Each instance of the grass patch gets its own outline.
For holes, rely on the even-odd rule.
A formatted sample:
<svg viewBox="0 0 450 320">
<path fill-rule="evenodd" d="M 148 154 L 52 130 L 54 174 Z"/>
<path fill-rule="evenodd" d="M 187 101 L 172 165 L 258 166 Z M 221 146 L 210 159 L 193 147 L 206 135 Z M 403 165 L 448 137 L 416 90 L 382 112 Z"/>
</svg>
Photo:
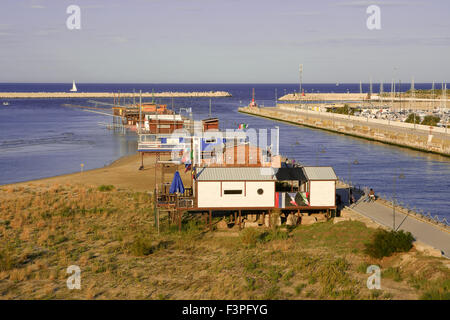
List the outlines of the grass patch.
<svg viewBox="0 0 450 320">
<path fill-rule="evenodd" d="M 388 268 L 382 272 L 382 277 L 384 277 L 392 279 L 397 282 L 401 282 L 403 280 L 402 278 L 401 271 L 399 267 L 390 267 Z"/>
<path fill-rule="evenodd" d="M 114 190 L 116 188 L 112 185 L 101 185 L 98 187 L 98 191 L 105 192 Z"/>
</svg>

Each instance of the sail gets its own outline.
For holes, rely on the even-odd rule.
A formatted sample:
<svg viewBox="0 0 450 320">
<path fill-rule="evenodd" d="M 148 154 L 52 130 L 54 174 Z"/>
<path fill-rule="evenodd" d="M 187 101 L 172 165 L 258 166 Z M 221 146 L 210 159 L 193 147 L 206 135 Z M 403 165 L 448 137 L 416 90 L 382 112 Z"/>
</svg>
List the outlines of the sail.
<svg viewBox="0 0 450 320">
<path fill-rule="evenodd" d="M 77 88 L 75 84 L 75 81 L 73 81 L 73 86 L 71 90 L 69 91 L 73 92 L 76 92 L 77 90 Z"/>
</svg>

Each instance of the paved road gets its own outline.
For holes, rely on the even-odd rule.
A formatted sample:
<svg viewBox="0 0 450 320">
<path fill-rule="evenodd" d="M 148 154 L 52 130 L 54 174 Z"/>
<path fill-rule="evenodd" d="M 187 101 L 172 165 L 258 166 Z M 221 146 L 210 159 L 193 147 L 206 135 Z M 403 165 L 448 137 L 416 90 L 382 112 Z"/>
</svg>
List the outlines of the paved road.
<svg viewBox="0 0 450 320">
<path fill-rule="evenodd" d="M 413 217 L 396 211 L 395 218 L 395 226 L 399 229 L 411 232 L 416 239 L 422 242 L 441 250 L 446 257 L 450 259 L 450 232 L 447 232 L 432 224 L 421 221 Z M 392 208 L 386 206 L 381 203 L 375 202 L 373 203 L 361 202 L 352 207 L 352 209 L 365 216 L 385 226 L 392 228 L 393 226 L 393 212 Z"/>
</svg>

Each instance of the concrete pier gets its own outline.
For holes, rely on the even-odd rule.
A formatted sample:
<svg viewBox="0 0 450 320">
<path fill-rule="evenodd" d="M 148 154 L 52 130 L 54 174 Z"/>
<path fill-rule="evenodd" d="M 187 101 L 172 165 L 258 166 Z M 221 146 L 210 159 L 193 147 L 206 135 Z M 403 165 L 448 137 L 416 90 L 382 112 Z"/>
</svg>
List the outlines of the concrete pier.
<svg viewBox="0 0 450 320">
<path fill-rule="evenodd" d="M 239 112 L 245 113 L 287 123 L 315 128 L 380 142 L 412 149 L 439 154 L 446 156 L 450 156 L 450 129 L 425 126 L 404 123 L 385 120 L 371 119 L 366 119 L 359 117 L 350 116 L 291 108 L 281 106 L 269 108 L 239 108 Z"/>
</svg>

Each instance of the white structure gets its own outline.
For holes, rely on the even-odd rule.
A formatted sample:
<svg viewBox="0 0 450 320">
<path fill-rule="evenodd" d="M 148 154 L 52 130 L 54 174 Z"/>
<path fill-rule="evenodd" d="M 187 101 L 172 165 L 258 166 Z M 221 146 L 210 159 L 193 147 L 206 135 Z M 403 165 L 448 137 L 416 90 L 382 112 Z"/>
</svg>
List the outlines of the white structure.
<svg viewBox="0 0 450 320">
<path fill-rule="evenodd" d="M 218 168 L 210 167 L 200 168 L 197 174 L 196 188 L 197 196 L 197 207 L 210 209 L 257 208 L 273 208 L 275 204 L 275 179 L 272 168 L 246 167 L 222 167 Z"/>
<path fill-rule="evenodd" d="M 338 179 L 332 167 L 303 167 L 303 172 L 308 183 L 307 189 L 309 192 L 309 201 L 311 207 L 332 207 L 336 205 L 335 201 L 336 189 L 336 183 Z"/>
</svg>

